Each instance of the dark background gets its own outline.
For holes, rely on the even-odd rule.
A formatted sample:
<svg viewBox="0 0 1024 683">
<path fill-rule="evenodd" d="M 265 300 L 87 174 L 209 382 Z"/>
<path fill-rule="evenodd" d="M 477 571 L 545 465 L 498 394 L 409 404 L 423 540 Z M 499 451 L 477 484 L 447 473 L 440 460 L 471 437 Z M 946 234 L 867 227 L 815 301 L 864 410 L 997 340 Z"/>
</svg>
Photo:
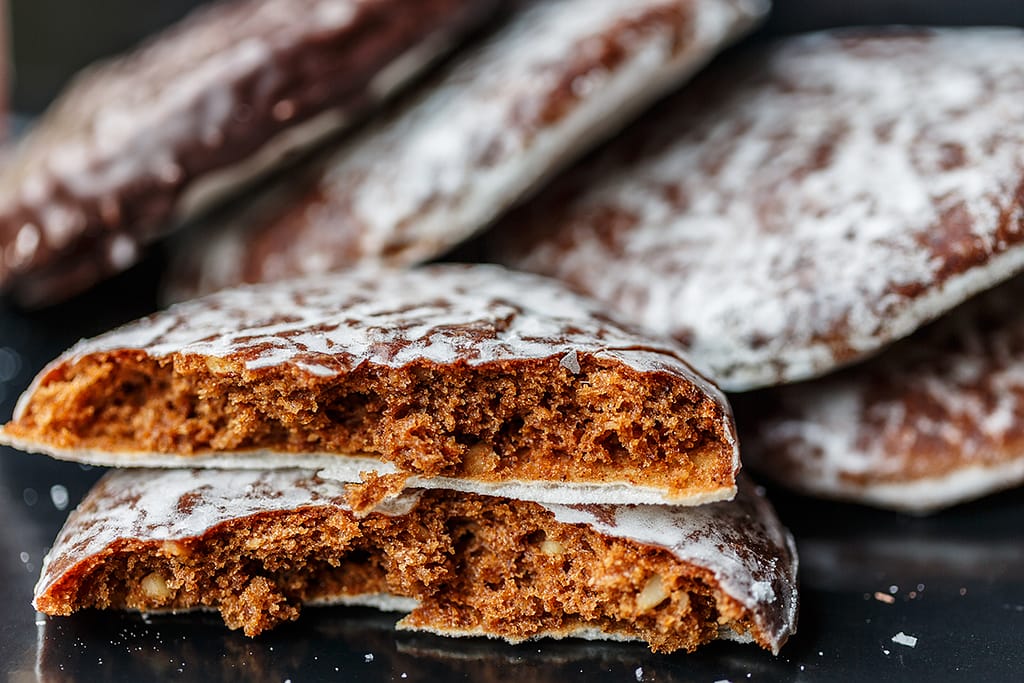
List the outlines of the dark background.
<svg viewBox="0 0 1024 683">
<path fill-rule="evenodd" d="M 308 609 L 300 620 L 254 640 L 224 628 L 215 614 L 144 619 L 136 615 L 92 614 L 49 620 L 34 614 L 29 601 L 42 556 L 68 513 L 99 471 L 0 448 L 0 673 L 10 681 L 263 680 L 532 680 L 703 681 L 786 680 L 1018 680 L 1024 662 L 1024 491 L 1014 491 L 922 519 L 846 505 L 801 500 L 776 490 L 771 493 L 782 518 L 795 532 L 801 556 L 802 602 L 800 631 L 776 658 L 754 647 L 718 642 L 692 655 L 655 656 L 639 645 L 596 644 L 577 641 L 543 642 L 516 647 L 480 640 L 451 640 L 394 632 L 394 615 L 339 608 Z M 76 69 L 93 59 L 120 51 L 199 3 L 182 0 L 14 0 L 10 3 L 16 76 L 12 102 L 19 113 L 38 113 Z M 0 306 L 0 421 L 9 419 L 16 397 L 44 363 L 82 336 L 89 336 L 155 309 L 159 256 L 70 303 L 30 314 Z M 1022 0 L 776 0 L 773 16 L 755 39 L 832 26 L 874 24 L 1024 24 Z M 899 631 L 919 638 L 913 649 L 891 641 Z M 876 594 L 891 595 L 893 604 L 876 599 Z"/>
</svg>

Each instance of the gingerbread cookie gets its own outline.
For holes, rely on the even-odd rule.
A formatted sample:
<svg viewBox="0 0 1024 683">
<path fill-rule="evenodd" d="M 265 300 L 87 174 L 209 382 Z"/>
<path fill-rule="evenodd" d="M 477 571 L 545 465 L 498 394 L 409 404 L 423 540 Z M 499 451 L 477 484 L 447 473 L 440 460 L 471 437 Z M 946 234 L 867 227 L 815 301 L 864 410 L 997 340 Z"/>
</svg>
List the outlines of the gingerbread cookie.
<svg viewBox="0 0 1024 683">
<path fill-rule="evenodd" d="M 1018 305 L 1024 292 L 1024 280 L 1016 278 L 968 303 L 866 363 L 829 377 L 752 396 L 743 403 L 744 461 L 781 483 L 807 493 L 918 513 L 928 512 L 1024 483 L 1024 317 Z"/>
<path fill-rule="evenodd" d="M 229 0 L 201 10 L 127 56 L 82 74 L 14 151 L 0 173 L 0 291 L 30 306 L 62 299 L 135 262 L 142 247 L 212 201 L 263 172 L 290 153 L 313 144 L 407 80 L 459 34 L 485 17 L 496 3 L 492 0 Z"/>
<path fill-rule="evenodd" d="M 767 2 L 752 0 L 537 0 L 525 2 L 507 26 L 471 50 L 380 124 L 351 140 L 303 174 L 291 173 L 263 198 L 200 226 L 178 249 L 177 263 L 167 288 L 169 299 L 180 300 L 242 282 L 258 282 L 345 268 L 368 262 L 402 267 L 438 256 L 483 227 L 528 191 L 684 79 L 733 37 L 751 28 L 767 9 Z"/>
<path fill-rule="evenodd" d="M 796 547 L 762 495 L 745 482 L 736 500 L 692 508 L 661 506 L 561 506 L 442 491 L 407 492 L 389 507 L 358 518 L 345 506 L 343 487 L 302 470 L 119 470 L 106 475 L 70 517 L 46 559 L 35 593 L 36 609 L 52 615 L 67 615 L 85 608 L 156 610 L 217 609 L 231 628 L 242 628 L 250 636 L 297 617 L 302 603 L 356 603 L 409 612 L 398 627 L 455 636 L 483 635 L 515 642 L 538 637 L 642 640 L 658 651 L 690 650 L 717 637 L 756 643 L 776 653 L 796 627 Z"/>
<path fill-rule="evenodd" d="M 19 401 L 13 420 L 0 431 L 0 442 L 77 461 L 120 466 L 329 467 L 333 476 L 357 482 L 361 471 L 407 476 L 410 486 L 454 488 L 555 502 L 630 502 L 695 504 L 732 497 L 739 464 L 731 412 L 721 392 L 687 365 L 677 345 L 624 327 L 607 318 L 597 305 L 544 278 L 488 266 L 439 265 L 406 272 L 371 269 L 232 289 L 177 306 L 77 345 L 46 367 Z"/>
<path fill-rule="evenodd" d="M 792 38 L 714 68 L 592 162 L 501 226 L 493 255 L 503 262 L 563 279 L 652 331 L 673 335 L 689 349 L 696 364 L 727 389 L 738 391 L 812 377 L 874 352 L 976 293 L 1004 280 L 1024 267 L 1024 105 L 1024 33 L 1016 29 L 898 30 L 817 34 Z"/>
</svg>

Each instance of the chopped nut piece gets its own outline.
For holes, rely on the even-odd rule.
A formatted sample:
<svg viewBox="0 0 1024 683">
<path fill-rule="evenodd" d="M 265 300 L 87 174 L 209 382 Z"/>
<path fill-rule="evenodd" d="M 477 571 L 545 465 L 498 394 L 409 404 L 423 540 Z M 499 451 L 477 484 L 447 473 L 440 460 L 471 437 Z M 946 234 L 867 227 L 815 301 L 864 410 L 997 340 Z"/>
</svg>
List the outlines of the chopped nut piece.
<svg viewBox="0 0 1024 683">
<path fill-rule="evenodd" d="M 487 442 L 479 442 L 467 450 L 464 460 L 464 466 L 467 473 L 471 475 L 476 475 L 491 472 L 498 468 L 499 461 L 499 457 L 492 447 Z"/>
<path fill-rule="evenodd" d="M 643 589 L 637 597 L 637 607 L 639 611 L 644 612 L 648 611 L 656 607 L 669 597 L 669 595 L 664 585 L 661 575 L 655 573 L 647 582 Z"/>
<path fill-rule="evenodd" d="M 233 364 L 229 361 L 211 356 L 206 359 L 207 368 L 214 374 L 221 375 L 231 374 L 234 370 Z"/>
<path fill-rule="evenodd" d="M 541 552 L 547 555 L 562 555 L 565 551 L 564 547 L 560 542 L 554 541 L 546 540 L 542 542 L 540 548 Z"/>
<path fill-rule="evenodd" d="M 162 544 L 161 548 L 166 555 L 177 557 L 186 557 L 190 554 L 188 548 L 183 544 L 169 539 Z"/>
<path fill-rule="evenodd" d="M 169 588 L 163 576 L 156 572 L 149 574 L 142 579 L 141 586 L 146 595 L 153 600 L 162 601 L 169 600 L 172 596 L 172 592 Z"/>
</svg>

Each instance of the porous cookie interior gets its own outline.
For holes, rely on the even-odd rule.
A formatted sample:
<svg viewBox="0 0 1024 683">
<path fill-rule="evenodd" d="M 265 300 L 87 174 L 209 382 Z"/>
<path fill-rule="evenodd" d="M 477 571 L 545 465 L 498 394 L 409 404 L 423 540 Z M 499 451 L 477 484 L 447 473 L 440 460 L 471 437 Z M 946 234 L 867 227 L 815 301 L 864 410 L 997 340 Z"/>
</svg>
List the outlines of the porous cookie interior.
<svg viewBox="0 0 1024 683">
<path fill-rule="evenodd" d="M 401 471 L 427 476 L 455 476 L 490 481 L 524 480 L 594 482 L 624 480 L 681 494 L 731 486 L 733 479 L 732 445 L 722 433 L 723 410 L 693 385 L 659 373 L 641 373 L 614 361 L 582 354 L 570 364 L 557 357 L 476 365 L 420 362 L 396 368 L 365 364 L 339 376 L 323 377 L 288 365 L 249 371 L 233 361 L 192 355 L 156 359 L 134 350 L 90 355 L 50 371 L 16 421 L 5 428 L 10 435 L 64 449 L 192 454 L 266 449 L 288 453 L 372 454 L 396 465 Z"/>
<path fill-rule="evenodd" d="M 203 606 L 218 609 L 229 626 L 253 635 L 298 616 L 301 603 L 369 593 L 385 593 L 414 598 L 420 604 L 402 624 L 417 628 L 450 632 L 484 632 L 515 641 L 546 633 L 566 633 L 582 627 L 597 627 L 606 632 L 646 640 L 655 651 L 690 650 L 717 637 L 721 626 L 745 633 L 752 629 L 751 616 L 732 598 L 722 593 L 710 572 L 676 560 L 669 551 L 605 536 L 585 526 L 556 523 L 552 514 L 537 504 L 441 491 L 426 492 L 411 513 L 394 517 L 376 513 L 360 519 L 340 508 L 312 507 L 240 518 L 214 527 L 199 537 L 166 541 L 120 540 L 100 554 L 85 559 L 37 598 L 37 607 L 50 614 L 68 614 L 84 608 L 188 609 Z"/>
</svg>

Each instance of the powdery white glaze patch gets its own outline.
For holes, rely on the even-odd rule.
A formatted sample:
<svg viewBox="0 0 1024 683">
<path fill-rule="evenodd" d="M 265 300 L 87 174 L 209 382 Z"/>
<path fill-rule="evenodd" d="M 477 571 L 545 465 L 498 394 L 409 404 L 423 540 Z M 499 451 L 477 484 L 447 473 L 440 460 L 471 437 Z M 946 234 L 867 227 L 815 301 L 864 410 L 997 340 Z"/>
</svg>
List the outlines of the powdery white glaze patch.
<svg viewBox="0 0 1024 683">
<path fill-rule="evenodd" d="M 261 281 L 330 270 L 362 262 L 406 265 L 436 256 L 484 226 L 528 190 L 682 80 L 732 37 L 749 29 L 767 10 L 767 1 L 722 0 L 539 0 L 524 3 L 509 24 L 421 89 L 421 94 L 371 130 L 346 144 L 307 175 L 292 176 L 267 197 L 228 219 L 222 230 L 207 225 L 180 248 L 178 271 L 169 288 L 176 299 L 246 281 Z"/>
<path fill-rule="evenodd" d="M 872 352 L 1024 267 L 1024 172 L 1024 33 L 1015 29 L 947 29 L 811 35 L 789 39 L 712 70 L 607 151 L 508 222 L 496 256 L 508 263 L 568 280 L 642 326 L 680 338 L 699 365 L 728 389 L 741 390 L 810 377 Z M 534 237 L 521 248 L 524 222 Z"/>
<path fill-rule="evenodd" d="M 199 537 L 220 524 L 268 512 L 284 512 L 305 507 L 330 507 L 348 511 L 343 485 L 316 477 L 312 472 L 293 469 L 272 470 L 116 470 L 106 474 L 69 518 L 46 558 L 35 593 L 38 597 L 81 562 L 97 558 L 120 539 L 180 542 Z M 735 501 L 682 510 L 667 506 L 596 506 L 581 508 L 546 506 L 560 523 L 587 525 L 601 534 L 665 548 L 680 560 L 710 570 L 725 592 L 753 611 L 759 634 L 775 652 L 795 629 L 796 589 L 796 551 L 791 537 L 780 524 L 769 504 L 747 483 Z M 373 594 L 335 599 L 327 597 L 316 602 L 364 604 L 391 610 L 408 610 L 416 605 L 405 598 Z M 421 493 L 412 490 L 376 513 L 401 516 L 415 509 Z M 552 637 L 621 638 L 593 627 L 543 635 Z M 736 634 L 723 632 L 719 637 L 736 638 Z M 451 635 L 487 635 L 476 633 L 447 633 Z"/>
<path fill-rule="evenodd" d="M 756 625 L 775 653 L 795 629 L 798 600 L 796 579 L 798 562 L 794 540 L 776 518 L 762 491 L 742 479 L 735 501 L 714 503 L 693 508 L 666 506 L 581 506 L 545 505 L 560 523 L 585 524 L 604 534 L 669 549 L 679 559 L 712 572 L 723 590 L 751 610 Z"/>
<path fill-rule="evenodd" d="M 976 298 L 867 363 L 833 376 L 751 397 L 740 409 L 745 420 L 744 461 L 788 485 L 810 493 L 909 511 L 928 512 L 1024 482 L 1024 318 L 1019 303 L 1024 292 L 1024 280 L 1017 278 Z"/>
</svg>

